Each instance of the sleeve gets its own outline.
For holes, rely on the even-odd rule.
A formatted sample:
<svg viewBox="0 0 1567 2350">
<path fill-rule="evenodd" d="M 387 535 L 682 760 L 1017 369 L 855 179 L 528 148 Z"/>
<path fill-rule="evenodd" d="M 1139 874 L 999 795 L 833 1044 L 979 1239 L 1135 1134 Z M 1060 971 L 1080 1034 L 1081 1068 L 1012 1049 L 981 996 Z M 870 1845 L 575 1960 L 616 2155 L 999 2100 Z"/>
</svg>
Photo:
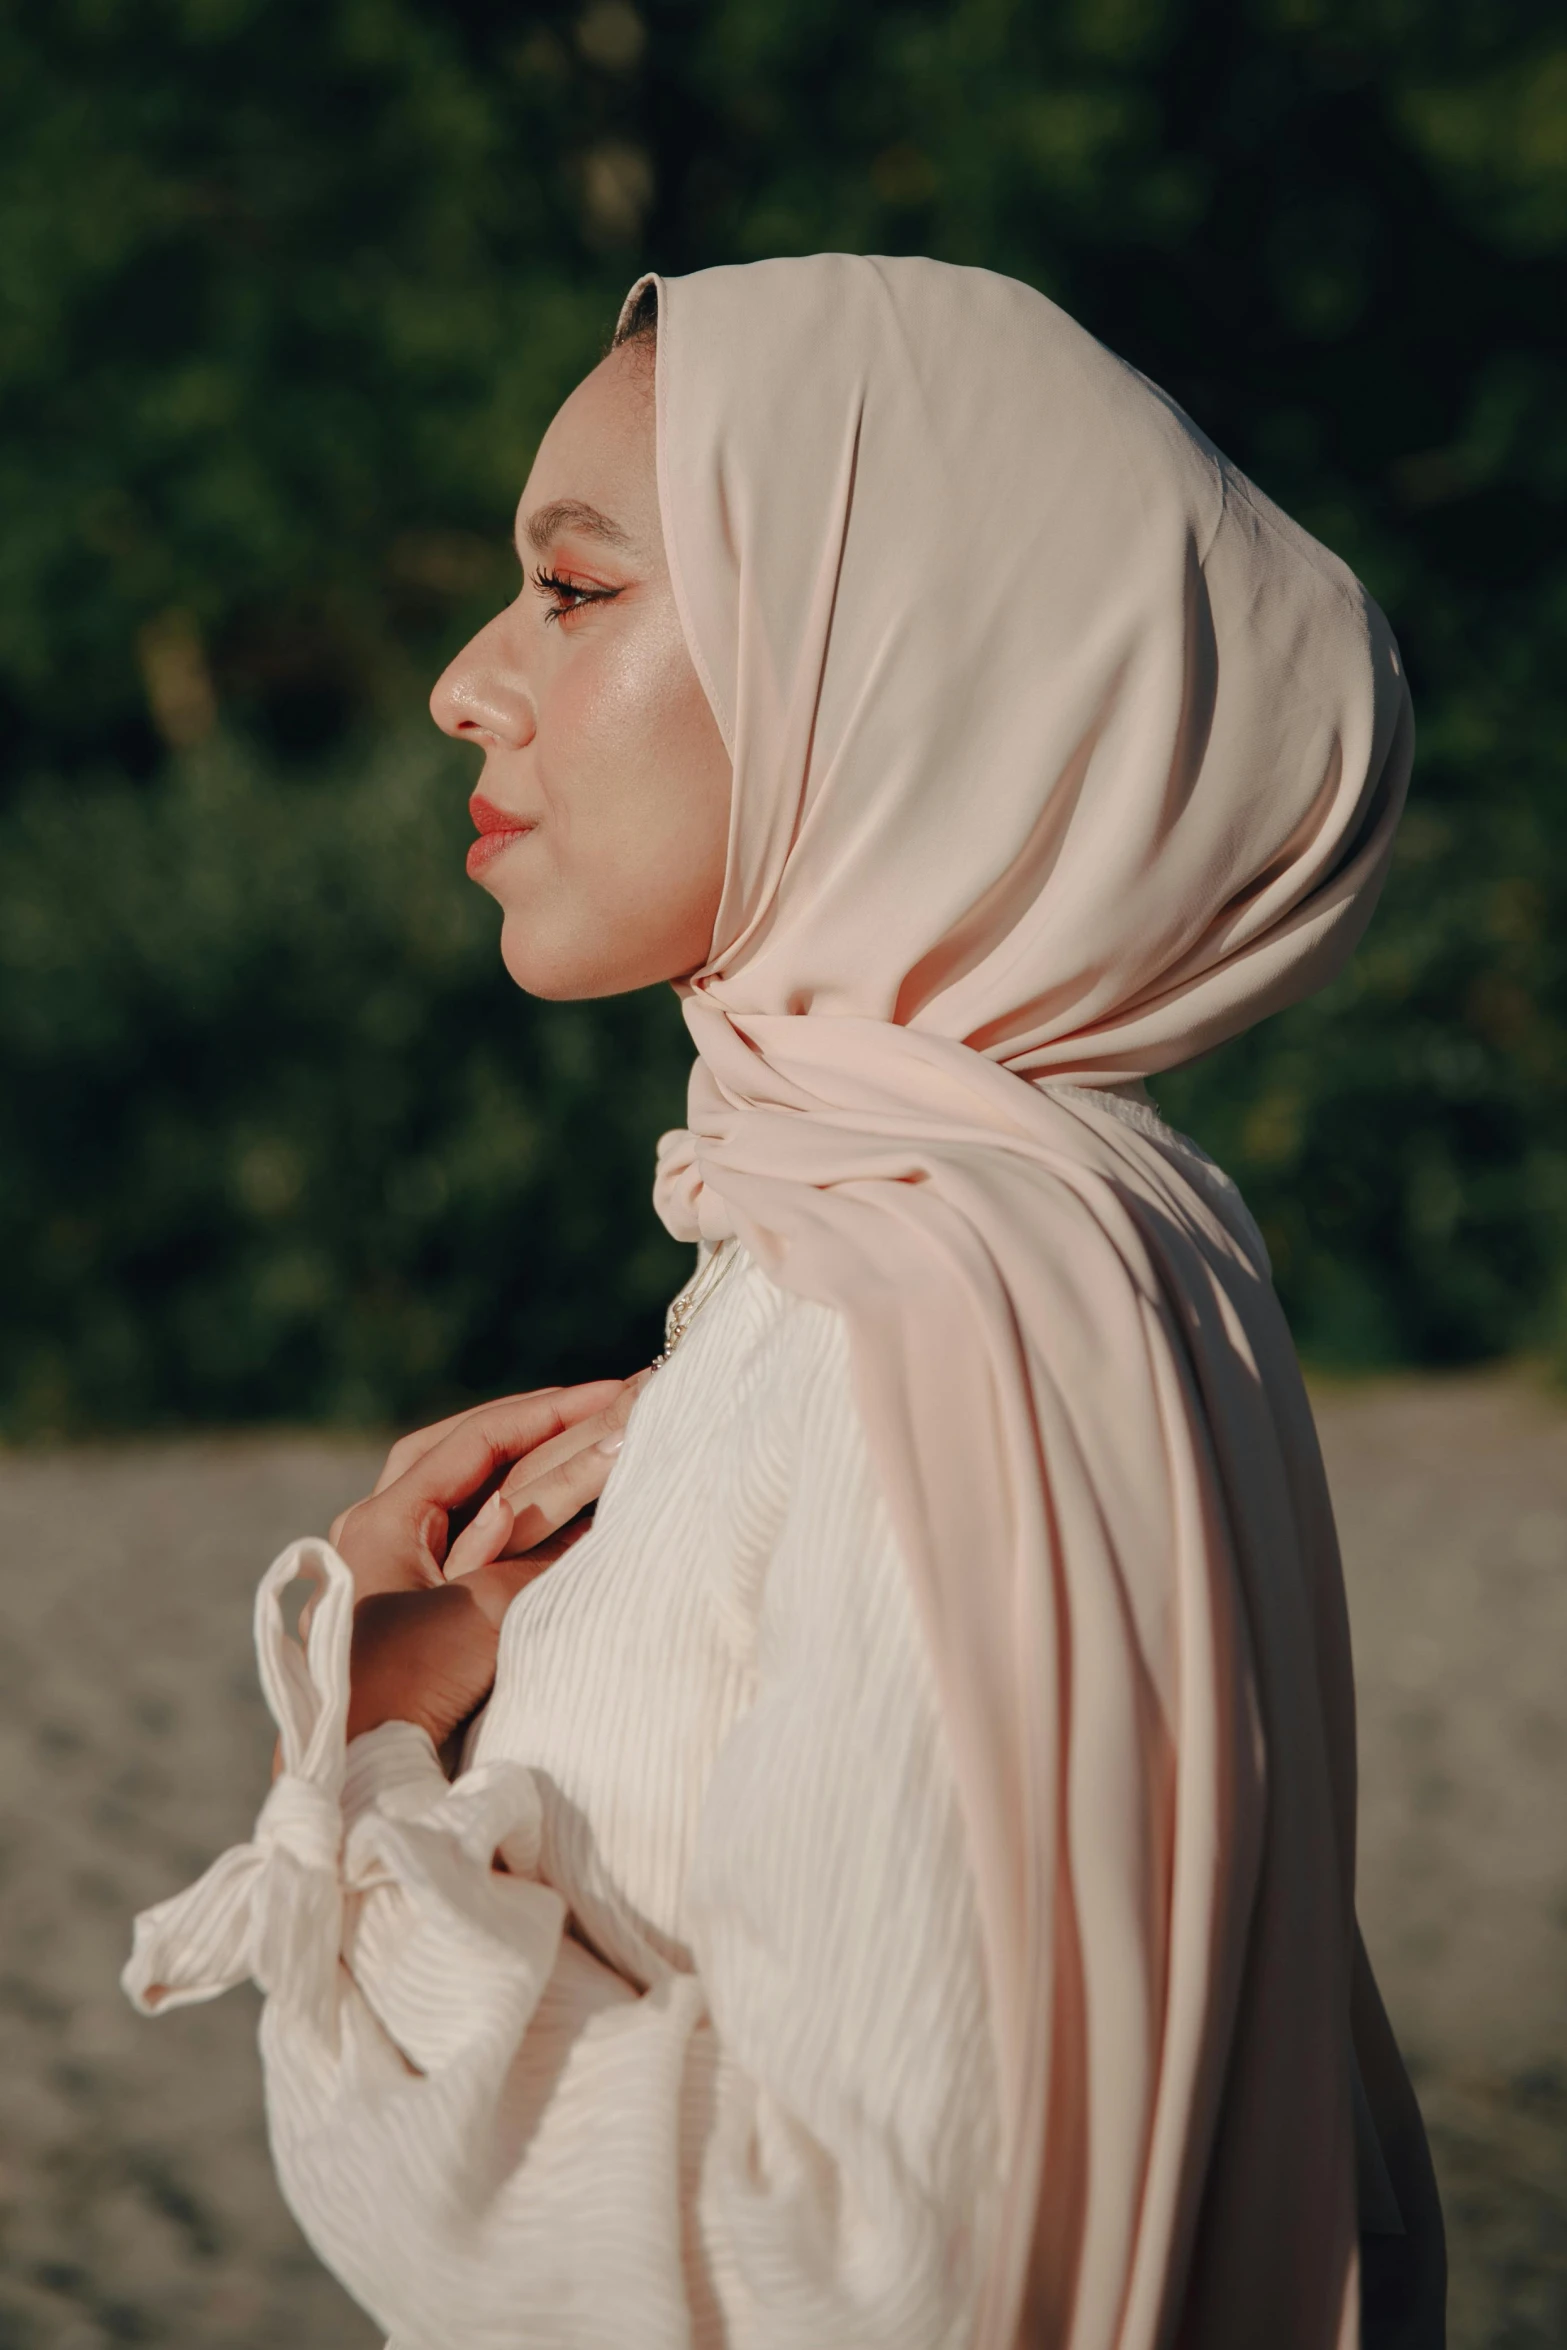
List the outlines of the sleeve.
<svg viewBox="0 0 1567 2350">
<path fill-rule="evenodd" d="M 720 1750 L 706 1797 L 692 1886 L 695 1968 L 639 1992 L 575 1940 L 562 1896 L 537 1878 L 542 1812 L 533 1772 L 513 1762 L 484 1762 L 449 1785 L 423 1732 L 392 1723 L 344 1748 L 352 1590 L 347 1568 L 324 1543 L 297 1544 L 271 1567 L 258 1594 L 257 1649 L 285 1760 L 249 1845 L 225 1854 L 196 1886 L 139 1919 L 125 1987 L 145 2011 L 213 1996 L 249 1973 L 267 1994 L 262 2031 L 271 2137 L 285 2195 L 315 2249 L 403 2350 L 657 2350 L 722 2344 L 768 2350 L 954 2350 L 973 2333 L 993 2191 L 995 2096 L 974 1914 L 954 1802 L 908 1622 L 890 1644 L 865 1574 L 846 1571 L 844 1536 L 879 1540 L 878 1576 L 902 1575 L 884 1528 L 839 1508 L 816 1477 L 813 1508 L 794 1509 L 761 1609 L 755 1697 Z M 302 1572 L 323 1585 L 305 1656 L 283 1630 L 281 1596 Z"/>
</svg>

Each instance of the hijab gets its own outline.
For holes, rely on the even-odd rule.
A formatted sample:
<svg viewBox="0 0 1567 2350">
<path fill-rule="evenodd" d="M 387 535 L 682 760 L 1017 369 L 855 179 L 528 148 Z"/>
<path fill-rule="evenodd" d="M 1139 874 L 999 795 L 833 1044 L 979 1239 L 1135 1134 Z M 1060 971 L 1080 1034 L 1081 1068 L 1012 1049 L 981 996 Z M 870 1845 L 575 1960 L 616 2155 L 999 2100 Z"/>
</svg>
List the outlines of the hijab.
<svg viewBox="0 0 1567 2350">
<path fill-rule="evenodd" d="M 986 2349 L 1139 2350 L 1178 2341 L 1213 2350 L 1315 2350 L 1356 2340 L 1354 1710 L 1341 1575 L 1313 1428 L 1259 1235 L 1232 1185 L 1137 1100 L 1141 1084 L 1323 984 L 1352 952 L 1382 884 L 1411 759 L 1409 699 L 1389 627 L 1350 572 L 1241 477 L 1169 399 L 1034 290 L 991 273 L 928 261 L 828 254 L 710 270 L 657 285 L 657 469 L 668 556 L 689 647 L 734 763 L 727 872 L 709 960 L 682 990 L 695 1050 L 687 1129 L 661 1145 L 658 1208 L 679 1237 L 740 1240 L 782 1287 L 842 1313 L 868 1441 L 914 1591 L 962 1801 L 986 1953 L 1001 2108 L 1003 2187 L 981 2334 Z"/>
</svg>

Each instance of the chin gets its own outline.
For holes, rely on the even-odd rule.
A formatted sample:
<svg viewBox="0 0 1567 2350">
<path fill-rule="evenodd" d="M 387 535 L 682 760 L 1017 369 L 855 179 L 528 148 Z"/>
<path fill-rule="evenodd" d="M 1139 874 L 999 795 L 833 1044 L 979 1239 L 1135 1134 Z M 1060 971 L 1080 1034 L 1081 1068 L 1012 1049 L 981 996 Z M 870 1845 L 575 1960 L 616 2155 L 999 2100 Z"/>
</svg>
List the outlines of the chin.
<svg viewBox="0 0 1567 2350">
<path fill-rule="evenodd" d="M 512 923 L 503 928 L 501 947 L 503 964 L 517 988 L 537 999 L 554 1002 L 580 1001 L 623 994 L 649 983 L 645 974 L 617 968 L 614 959 L 599 953 L 574 952 L 563 944 L 552 945 L 532 935 L 520 939 L 512 937 Z"/>
<path fill-rule="evenodd" d="M 546 1001 L 575 1001 L 612 997 L 682 980 L 705 963 L 717 909 L 703 904 L 683 923 L 654 923 L 644 908 L 593 917 L 583 908 L 576 923 L 562 920 L 553 928 L 535 915 L 525 919 L 520 909 L 505 911 L 500 941 L 503 964 L 516 986 L 530 995 Z"/>
<path fill-rule="evenodd" d="M 503 962 L 509 977 L 522 992 L 543 1001 L 569 1001 L 589 998 L 604 991 L 572 969 L 535 956 L 515 956 L 503 954 Z"/>
</svg>

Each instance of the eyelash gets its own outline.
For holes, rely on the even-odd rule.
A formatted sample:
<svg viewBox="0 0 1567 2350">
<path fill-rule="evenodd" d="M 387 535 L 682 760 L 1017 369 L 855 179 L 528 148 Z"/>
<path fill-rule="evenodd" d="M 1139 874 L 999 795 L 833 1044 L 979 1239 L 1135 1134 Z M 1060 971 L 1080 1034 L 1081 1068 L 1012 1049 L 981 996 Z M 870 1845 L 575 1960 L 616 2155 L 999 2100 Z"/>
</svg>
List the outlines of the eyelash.
<svg viewBox="0 0 1567 2350">
<path fill-rule="evenodd" d="M 611 599 L 620 592 L 616 589 L 597 589 L 585 587 L 555 572 L 546 570 L 541 566 L 533 572 L 533 585 L 541 595 L 554 600 L 553 607 L 544 613 L 545 624 L 553 623 L 594 603 Z"/>
</svg>

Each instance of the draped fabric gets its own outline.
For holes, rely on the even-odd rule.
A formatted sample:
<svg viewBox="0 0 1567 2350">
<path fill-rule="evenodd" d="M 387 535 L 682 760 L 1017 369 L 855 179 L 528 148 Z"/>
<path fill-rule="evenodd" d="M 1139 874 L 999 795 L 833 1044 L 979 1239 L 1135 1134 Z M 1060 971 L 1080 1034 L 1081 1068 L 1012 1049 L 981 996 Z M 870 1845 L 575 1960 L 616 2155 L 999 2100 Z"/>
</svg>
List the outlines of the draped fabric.
<svg viewBox="0 0 1567 2350">
<path fill-rule="evenodd" d="M 1352 952 L 1382 883 L 1412 755 L 1408 698 L 1389 628 L 1349 571 L 1252 488 L 1168 399 L 1035 292 L 998 276 L 923 260 L 821 255 L 658 280 L 657 443 L 664 532 L 689 645 L 735 765 L 727 875 L 710 960 L 684 990 L 696 1060 L 687 1130 L 664 1141 L 657 1202 L 677 1235 L 741 1239 L 782 1288 L 834 1306 L 847 1320 L 857 1394 L 928 1642 L 966 1817 L 989 1964 L 1008 2185 L 981 2339 L 1071 2350 L 1321 2350 L 1358 2339 L 1355 2117 L 1362 2073 L 1401 2088 L 1396 2063 L 1354 2061 L 1354 1707 L 1341 1576 L 1313 1428 L 1258 1233 L 1226 1179 L 1157 1123 L 1104 1103 L 1323 984 Z"/>
</svg>

